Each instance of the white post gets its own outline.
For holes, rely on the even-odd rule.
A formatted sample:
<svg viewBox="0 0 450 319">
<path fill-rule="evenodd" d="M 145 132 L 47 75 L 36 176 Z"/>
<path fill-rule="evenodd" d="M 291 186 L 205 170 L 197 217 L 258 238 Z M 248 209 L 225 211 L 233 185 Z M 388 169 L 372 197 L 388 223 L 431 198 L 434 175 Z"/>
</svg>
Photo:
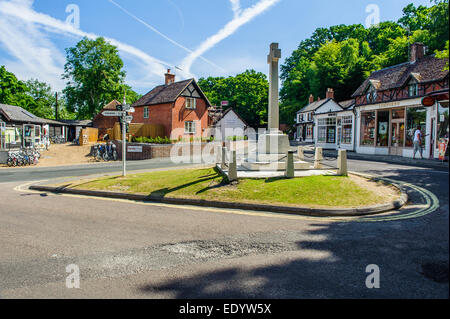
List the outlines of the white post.
<svg viewBox="0 0 450 319">
<path fill-rule="evenodd" d="M 345 150 L 339 150 L 338 163 L 338 175 L 342 176 L 346 176 L 348 175 L 347 156 L 347 151 Z"/>
<path fill-rule="evenodd" d="M 123 173 L 123 177 L 126 177 L 126 158 L 127 154 L 126 143 L 126 124 L 125 115 L 126 113 L 124 112 L 122 116 L 122 159 Z"/>
<path fill-rule="evenodd" d="M 236 181 L 237 179 L 237 161 L 236 150 L 232 150 L 230 156 L 231 154 L 231 159 L 229 165 L 229 169 L 228 174 L 229 182 Z"/>
<path fill-rule="evenodd" d="M 294 158 L 294 153 L 293 151 L 289 151 L 287 154 L 286 165 L 285 177 L 289 178 L 293 178 L 295 177 Z"/>
<path fill-rule="evenodd" d="M 222 151 L 221 158 L 221 168 L 224 169 L 226 168 L 226 155 L 227 149 L 226 147 L 222 147 L 221 150 Z"/>
<path fill-rule="evenodd" d="M 321 147 L 317 147 L 315 151 L 315 155 L 314 166 L 315 169 L 320 169 L 322 168 L 322 164 L 321 163 L 323 159 L 323 149 Z"/>
</svg>

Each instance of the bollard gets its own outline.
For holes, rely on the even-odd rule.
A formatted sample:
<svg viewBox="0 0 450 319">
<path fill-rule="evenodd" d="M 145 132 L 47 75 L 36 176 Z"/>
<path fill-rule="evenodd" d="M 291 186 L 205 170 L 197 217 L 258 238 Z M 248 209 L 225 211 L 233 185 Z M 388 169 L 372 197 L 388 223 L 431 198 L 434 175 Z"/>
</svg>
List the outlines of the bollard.
<svg viewBox="0 0 450 319">
<path fill-rule="evenodd" d="M 293 178 L 295 177 L 294 158 L 294 153 L 293 151 L 289 151 L 287 154 L 286 165 L 285 177 L 288 178 Z"/>
<path fill-rule="evenodd" d="M 221 162 L 221 146 L 216 146 L 215 149 L 215 156 L 216 164 L 220 164 Z"/>
<path fill-rule="evenodd" d="M 302 146 L 299 146 L 298 149 L 298 153 L 297 155 L 300 161 L 304 161 L 304 150 Z"/>
<path fill-rule="evenodd" d="M 237 161 L 236 150 L 232 151 L 231 152 L 228 175 L 229 182 L 232 182 L 237 180 Z"/>
<path fill-rule="evenodd" d="M 323 160 L 323 151 L 322 147 L 317 147 L 315 150 L 315 154 L 314 167 L 315 169 L 319 169 L 323 168 L 322 164 L 321 163 Z"/>
<path fill-rule="evenodd" d="M 348 176 L 347 156 L 347 151 L 345 150 L 339 150 L 338 161 L 338 175 L 343 176 Z"/>
<path fill-rule="evenodd" d="M 221 168 L 222 170 L 226 169 L 226 157 L 227 149 L 226 147 L 222 147 L 221 150 Z"/>
</svg>

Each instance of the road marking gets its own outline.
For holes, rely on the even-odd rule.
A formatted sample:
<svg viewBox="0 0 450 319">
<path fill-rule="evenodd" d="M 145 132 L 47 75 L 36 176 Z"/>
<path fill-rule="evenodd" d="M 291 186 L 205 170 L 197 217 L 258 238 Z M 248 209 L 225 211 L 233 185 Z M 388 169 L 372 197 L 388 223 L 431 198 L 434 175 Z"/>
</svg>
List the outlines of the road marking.
<svg viewBox="0 0 450 319">
<path fill-rule="evenodd" d="M 61 196 L 84 199 L 88 198 L 90 199 L 119 202 L 129 204 L 178 209 L 183 209 L 195 211 L 202 211 L 216 213 L 272 218 L 310 221 L 335 222 L 382 222 L 418 218 L 432 213 L 439 208 L 439 200 L 434 193 L 418 186 L 408 183 L 387 178 L 380 178 L 399 185 L 410 188 L 419 193 L 424 198 L 426 203 L 422 205 L 417 205 L 407 206 L 401 209 L 406 209 L 417 208 L 417 210 L 412 212 L 406 213 L 395 211 L 388 212 L 375 216 L 339 217 L 321 217 L 293 215 L 278 213 L 249 211 L 202 207 L 185 205 L 178 205 L 158 203 L 144 202 L 121 199 L 106 198 L 71 194 L 62 194 L 46 193 L 52 196 Z M 14 190 L 19 192 L 36 193 L 40 194 L 44 192 L 27 189 L 32 184 L 42 183 L 49 180 L 36 181 L 30 182 L 15 187 Z M 364 176 L 370 178 L 374 176 L 366 174 L 358 173 L 358 175 Z"/>
</svg>

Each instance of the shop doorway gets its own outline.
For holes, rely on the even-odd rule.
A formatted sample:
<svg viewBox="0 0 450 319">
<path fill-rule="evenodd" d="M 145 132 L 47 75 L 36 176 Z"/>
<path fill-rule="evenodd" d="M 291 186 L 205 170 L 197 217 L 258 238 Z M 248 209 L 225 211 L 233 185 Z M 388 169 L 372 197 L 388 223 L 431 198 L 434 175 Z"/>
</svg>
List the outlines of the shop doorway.
<svg viewBox="0 0 450 319">
<path fill-rule="evenodd" d="M 392 120 L 392 124 L 391 125 L 392 129 L 391 134 L 391 138 L 390 155 L 394 155 L 401 156 L 403 155 L 403 151 L 405 138 L 405 123 L 404 119 L 394 119 L 396 120 Z"/>
</svg>

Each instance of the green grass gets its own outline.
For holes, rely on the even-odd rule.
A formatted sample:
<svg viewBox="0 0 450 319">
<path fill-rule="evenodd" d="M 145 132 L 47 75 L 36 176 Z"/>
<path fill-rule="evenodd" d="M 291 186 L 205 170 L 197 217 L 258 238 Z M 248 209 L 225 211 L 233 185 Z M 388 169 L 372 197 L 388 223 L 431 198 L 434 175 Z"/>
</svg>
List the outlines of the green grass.
<svg viewBox="0 0 450 319">
<path fill-rule="evenodd" d="M 80 189 L 109 191 L 181 198 L 193 198 L 210 200 L 270 204 L 280 204 L 296 206 L 325 207 L 357 207 L 388 202 L 385 197 L 375 194 L 370 190 L 359 185 L 351 177 L 329 176 L 315 176 L 292 179 L 277 178 L 267 179 L 243 179 L 236 185 L 227 185 L 220 174 L 213 168 L 194 169 L 159 171 L 122 177 L 110 177 L 81 183 L 70 187 Z"/>
</svg>

